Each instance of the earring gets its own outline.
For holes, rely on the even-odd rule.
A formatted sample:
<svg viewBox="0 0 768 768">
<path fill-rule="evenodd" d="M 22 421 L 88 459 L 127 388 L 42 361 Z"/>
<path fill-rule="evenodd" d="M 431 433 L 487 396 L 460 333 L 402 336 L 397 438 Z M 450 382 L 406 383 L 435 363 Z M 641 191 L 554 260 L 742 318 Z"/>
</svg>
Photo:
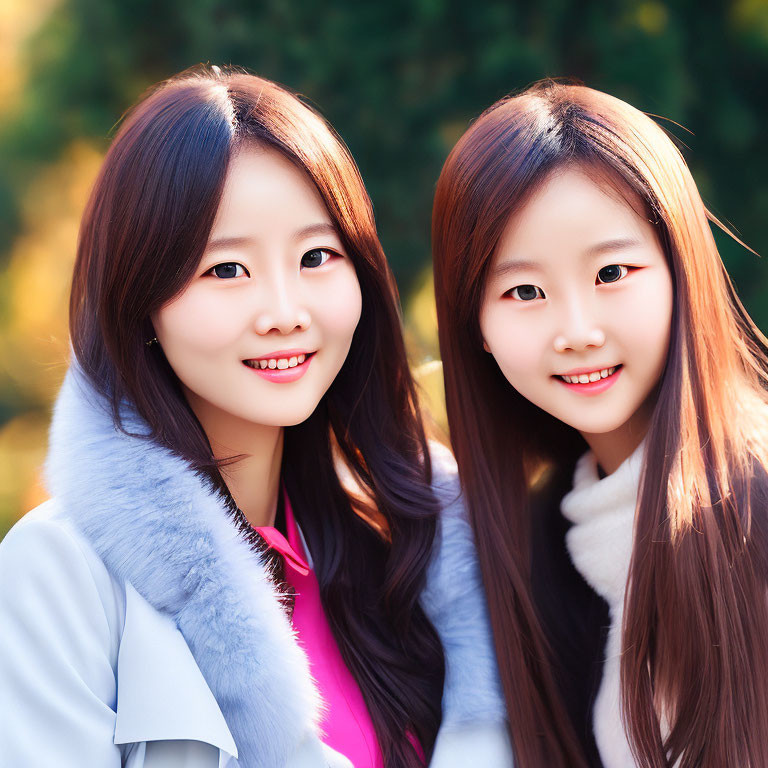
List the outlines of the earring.
<svg viewBox="0 0 768 768">
<path fill-rule="evenodd" d="M 148 341 L 145 342 L 145 345 L 149 347 L 159 343 L 157 337 L 154 337 Z"/>
</svg>

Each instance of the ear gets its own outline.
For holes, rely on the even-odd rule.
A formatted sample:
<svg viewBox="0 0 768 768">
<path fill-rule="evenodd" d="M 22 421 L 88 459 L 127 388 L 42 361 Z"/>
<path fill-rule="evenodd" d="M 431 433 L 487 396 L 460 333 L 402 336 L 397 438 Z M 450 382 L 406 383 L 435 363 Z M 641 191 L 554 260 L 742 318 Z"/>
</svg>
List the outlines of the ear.
<svg viewBox="0 0 768 768">
<path fill-rule="evenodd" d="M 490 354 L 492 352 L 491 351 L 486 341 L 483 338 L 483 347 L 484 351 Z"/>
</svg>

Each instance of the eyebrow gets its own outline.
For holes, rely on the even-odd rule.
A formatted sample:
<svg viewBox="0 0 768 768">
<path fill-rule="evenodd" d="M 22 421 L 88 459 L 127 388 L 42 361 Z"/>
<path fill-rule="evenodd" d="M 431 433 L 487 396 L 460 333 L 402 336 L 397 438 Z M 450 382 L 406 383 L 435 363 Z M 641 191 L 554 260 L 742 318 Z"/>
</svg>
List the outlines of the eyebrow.
<svg viewBox="0 0 768 768">
<path fill-rule="evenodd" d="M 601 255 L 605 253 L 630 249 L 642 245 L 641 241 L 636 238 L 618 238 L 602 242 L 592 246 L 585 251 L 585 257 L 591 257 Z"/>
<path fill-rule="evenodd" d="M 242 237 L 231 237 L 227 238 L 220 238 L 210 241 L 206 247 L 206 253 L 212 252 L 217 250 L 221 250 L 248 244 L 252 242 L 250 238 Z"/>
<path fill-rule="evenodd" d="M 296 231 L 291 238 L 295 241 L 299 241 L 312 236 L 321 235 L 337 235 L 337 230 L 331 223 L 317 223 L 308 225 Z M 243 246 L 251 245 L 255 242 L 251 237 L 231 237 L 217 238 L 210 241 L 206 247 L 205 252 L 210 253 L 219 250 Z"/>
<path fill-rule="evenodd" d="M 613 252 L 630 249 L 641 245 L 640 239 L 632 238 L 616 238 L 599 243 L 587 248 L 583 255 L 585 259 L 591 259 L 609 252 Z M 491 278 L 497 278 L 520 271 L 542 271 L 542 264 L 529 260 L 508 259 L 495 266 L 491 273 Z"/>
<path fill-rule="evenodd" d="M 295 240 L 299 240 L 316 235 L 337 235 L 337 229 L 332 224 L 325 222 L 306 226 L 296 232 L 293 237 Z"/>
<path fill-rule="evenodd" d="M 541 271 L 541 266 L 539 263 L 532 261 L 509 259 L 495 266 L 491 273 L 491 278 L 497 278 L 520 271 Z"/>
</svg>

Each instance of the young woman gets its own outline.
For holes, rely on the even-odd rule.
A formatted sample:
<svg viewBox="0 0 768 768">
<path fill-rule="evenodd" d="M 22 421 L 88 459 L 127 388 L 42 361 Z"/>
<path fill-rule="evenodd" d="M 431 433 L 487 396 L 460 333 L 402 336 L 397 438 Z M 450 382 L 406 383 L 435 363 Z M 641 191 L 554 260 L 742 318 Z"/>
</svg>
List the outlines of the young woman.
<svg viewBox="0 0 768 768">
<path fill-rule="evenodd" d="M 433 223 L 436 298 L 451 436 L 479 553 L 518 766 L 707 767 L 768 765 L 768 686 L 763 672 L 768 665 L 766 474 L 768 431 L 766 341 L 740 304 L 719 257 L 706 210 L 680 152 L 652 119 L 620 100 L 585 87 L 546 82 L 492 106 L 466 132 L 448 158 L 437 186 Z"/>
<path fill-rule="evenodd" d="M 482 594 L 448 458 L 435 449 L 431 460 L 403 347 L 394 282 L 377 238 L 369 199 L 347 149 L 324 121 L 294 96 L 269 81 L 235 71 L 198 68 L 154 88 L 126 117 L 105 159 L 83 218 L 71 297 L 72 364 L 55 407 L 47 472 L 52 500 L 24 516 L 0 547 L 0 751 L 3 765 L 206 767 L 391 766 L 460 765 L 462 750 L 503 748 L 503 706 L 494 682 L 493 655 L 483 624 Z M 449 579 L 457 570 L 467 577 L 454 588 Z M 445 699 L 440 746 L 435 746 Z M 338 469 L 354 489 L 345 491 Z"/>
</svg>

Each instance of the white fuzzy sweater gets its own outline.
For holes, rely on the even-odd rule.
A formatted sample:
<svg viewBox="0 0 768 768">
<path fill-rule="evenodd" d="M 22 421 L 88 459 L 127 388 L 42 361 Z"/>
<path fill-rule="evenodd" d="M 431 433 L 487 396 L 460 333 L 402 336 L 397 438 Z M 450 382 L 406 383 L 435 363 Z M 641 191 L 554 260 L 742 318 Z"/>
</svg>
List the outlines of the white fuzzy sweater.
<svg viewBox="0 0 768 768">
<path fill-rule="evenodd" d="M 621 635 L 624 596 L 632 551 L 634 520 L 644 448 L 644 442 L 610 475 L 600 480 L 595 455 L 590 450 L 577 461 L 572 490 L 561 500 L 561 513 L 573 524 L 566 535 L 566 545 L 573 563 L 590 586 L 608 603 L 611 623 L 607 639 L 602 680 L 594 706 L 593 725 L 597 745 L 605 768 L 634 768 L 635 764 L 621 721 L 620 710 L 620 669 Z"/>
</svg>

